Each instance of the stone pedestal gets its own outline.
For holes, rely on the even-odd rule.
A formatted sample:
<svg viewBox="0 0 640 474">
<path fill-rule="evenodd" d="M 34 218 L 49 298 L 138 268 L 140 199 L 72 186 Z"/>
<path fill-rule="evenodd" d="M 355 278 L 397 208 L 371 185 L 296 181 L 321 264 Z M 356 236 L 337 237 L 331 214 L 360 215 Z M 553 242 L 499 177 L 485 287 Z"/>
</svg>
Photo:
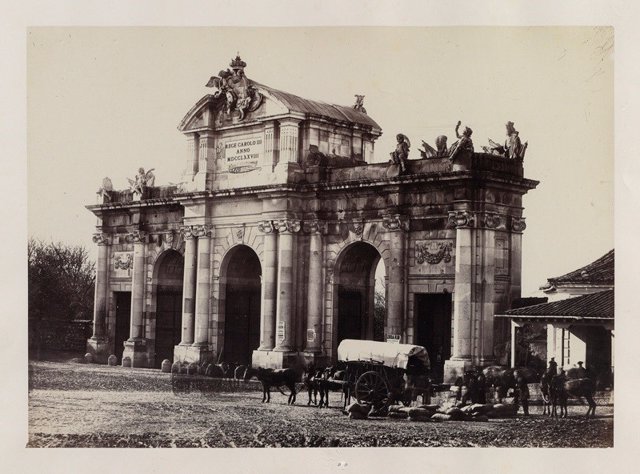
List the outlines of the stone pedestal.
<svg viewBox="0 0 640 474">
<path fill-rule="evenodd" d="M 275 351 L 277 350 L 268 351 L 254 350 L 252 356 L 252 367 L 255 368 L 261 367 L 262 368 L 284 368 L 293 366 L 298 359 L 299 353 L 295 351 Z"/>
<path fill-rule="evenodd" d="M 463 377 L 465 371 L 471 370 L 474 366 L 471 359 L 452 359 L 445 361 L 444 370 L 443 383 L 449 384 L 453 384 L 458 377 Z"/>
<path fill-rule="evenodd" d="M 86 352 L 92 354 L 96 362 L 101 363 L 106 363 L 109 355 L 109 351 L 108 340 L 103 337 L 97 337 L 93 336 L 87 340 Z"/>
<path fill-rule="evenodd" d="M 213 361 L 214 357 L 214 353 L 208 349 L 208 347 L 189 345 L 181 345 L 174 346 L 174 362 L 187 363 L 194 363 L 199 364 Z"/>
<path fill-rule="evenodd" d="M 145 339 L 139 338 L 141 339 L 131 339 L 124 342 L 124 349 L 122 359 L 129 357 L 131 361 L 131 367 L 148 367 L 147 342 Z"/>
</svg>

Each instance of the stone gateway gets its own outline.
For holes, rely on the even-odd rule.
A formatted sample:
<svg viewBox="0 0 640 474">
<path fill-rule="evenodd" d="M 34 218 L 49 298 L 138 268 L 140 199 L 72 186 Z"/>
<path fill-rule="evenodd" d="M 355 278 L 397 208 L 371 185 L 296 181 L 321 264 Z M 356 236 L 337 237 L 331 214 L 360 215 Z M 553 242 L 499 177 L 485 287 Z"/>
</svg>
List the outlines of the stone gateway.
<svg viewBox="0 0 640 474">
<path fill-rule="evenodd" d="M 334 362 L 339 341 L 346 338 L 374 339 L 375 271 L 381 260 L 386 272 L 386 312 L 383 339 L 426 346 L 433 366 L 447 381 L 471 365 L 488 365 L 501 355 L 509 338 L 508 323 L 494 318 L 520 296 L 523 195 L 539 183 L 523 178 L 523 159 L 489 153 L 476 153 L 455 143 L 441 154 L 400 163 L 373 163 L 374 143 L 383 130 L 367 115 L 360 95 L 355 106 L 338 106 L 306 99 L 250 81 L 244 72 L 246 63 L 238 57 L 208 83 L 217 90 L 199 100 L 178 125 L 186 140 L 185 172 L 179 185 L 136 184 L 136 190 L 100 190 L 99 204 L 86 207 L 99 218 L 94 240 L 98 247 L 93 336 L 88 341 L 88 351 L 103 363 L 114 353 L 120 362 L 127 357 L 133 367 L 160 367 L 163 359 L 188 362 L 225 361 L 264 367 L 286 367 L 300 355 L 319 364 Z"/>
</svg>

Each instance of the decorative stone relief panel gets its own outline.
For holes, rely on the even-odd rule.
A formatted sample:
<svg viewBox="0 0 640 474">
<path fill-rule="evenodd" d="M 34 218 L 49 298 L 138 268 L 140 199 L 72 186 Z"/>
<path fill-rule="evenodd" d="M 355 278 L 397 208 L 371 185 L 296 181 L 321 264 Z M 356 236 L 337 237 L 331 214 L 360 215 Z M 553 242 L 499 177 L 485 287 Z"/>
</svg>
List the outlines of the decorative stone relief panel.
<svg viewBox="0 0 640 474">
<path fill-rule="evenodd" d="M 133 265 L 133 252 L 113 252 L 112 259 L 113 277 L 118 278 L 131 278 Z"/>
</svg>

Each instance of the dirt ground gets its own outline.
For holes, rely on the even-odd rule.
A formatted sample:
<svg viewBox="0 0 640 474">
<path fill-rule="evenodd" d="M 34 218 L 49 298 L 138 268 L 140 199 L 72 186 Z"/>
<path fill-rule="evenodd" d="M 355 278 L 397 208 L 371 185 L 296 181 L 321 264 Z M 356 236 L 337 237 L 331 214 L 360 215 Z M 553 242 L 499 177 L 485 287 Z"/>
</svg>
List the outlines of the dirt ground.
<svg viewBox="0 0 640 474">
<path fill-rule="evenodd" d="M 568 419 L 552 420 L 540 415 L 541 407 L 533 406 L 530 417 L 520 416 L 508 419 L 493 419 L 487 422 L 418 422 L 388 419 L 351 420 L 342 413 L 339 393 L 331 394 L 332 409 L 321 409 L 306 406 L 306 393 L 299 393 L 296 406 L 286 406 L 287 397 L 275 391 L 270 404 L 261 404 L 262 394 L 241 384 L 226 383 L 219 392 L 176 394 L 172 393 L 170 376 L 153 370 L 48 362 L 31 362 L 30 366 L 29 417 L 29 447 L 234 447 L 379 446 L 556 447 L 613 447 L 613 406 L 598 406 L 596 419 L 584 420 L 585 406 L 570 406 Z"/>
</svg>

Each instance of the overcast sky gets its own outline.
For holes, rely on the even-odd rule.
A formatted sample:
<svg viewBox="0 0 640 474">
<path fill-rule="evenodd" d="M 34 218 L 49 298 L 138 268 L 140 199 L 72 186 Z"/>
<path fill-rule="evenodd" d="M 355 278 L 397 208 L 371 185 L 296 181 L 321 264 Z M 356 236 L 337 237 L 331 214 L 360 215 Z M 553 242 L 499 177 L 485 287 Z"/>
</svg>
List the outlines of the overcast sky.
<svg viewBox="0 0 640 474">
<path fill-rule="evenodd" d="M 436 135 L 447 134 L 452 142 L 457 119 L 472 128 L 476 151 L 490 139 L 503 142 L 506 120 L 514 121 L 523 141 L 529 142 L 525 164 L 525 176 L 542 182 L 523 199 L 527 226 L 523 243 L 523 295 L 531 294 L 549 277 L 560 275 L 595 260 L 613 247 L 613 30 L 604 28 L 395 28 L 324 28 L 298 29 L 236 28 L 83 28 L 31 29 L 28 34 L 28 223 L 30 236 L 84 245 L 95 251 L 91 238 L 97 221 L 83 206 L 97 202 L 95 193 L 103 177 L 110 176 L 116 188 L 125 188 L 139 167 L 155 168 L 156 185 L 179 181 L 187 152 L 184 138 L 176 126 L 193 104 L 211 90 L 204 87 L 210 76 L 225 68 L 237 51 L 247 63 L 246 75 L 258 82 L 311 99 L 346 105 L 354 103 L 354 94 L 364 94 L 366 111 L 381 125 L 384 134 L 376 143 L 376 161 L 386 161 L 399 131 L 412 139 L 411 159 L 420 158 L 417 149 L 422 139 L 434 145 Z"/>
</svg>

